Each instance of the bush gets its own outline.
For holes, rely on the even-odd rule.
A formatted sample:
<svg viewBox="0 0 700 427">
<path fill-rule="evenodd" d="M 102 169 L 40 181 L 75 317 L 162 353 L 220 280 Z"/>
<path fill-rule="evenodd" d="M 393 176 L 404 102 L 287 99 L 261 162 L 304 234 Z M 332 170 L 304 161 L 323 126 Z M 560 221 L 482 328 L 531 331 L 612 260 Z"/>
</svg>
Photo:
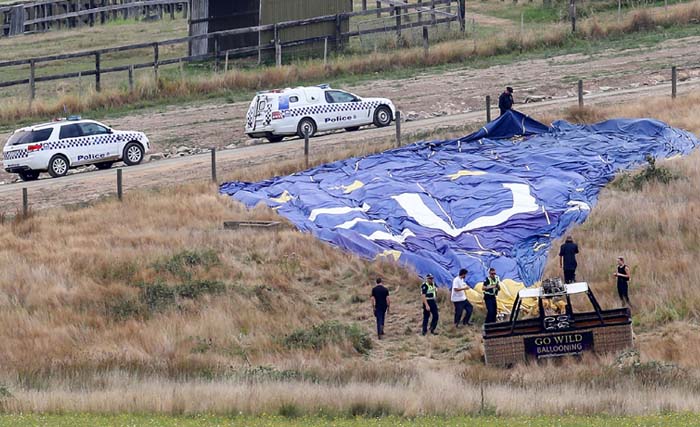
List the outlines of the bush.
<svg viewBox="0 0 700 427">
<path fill-rule="evenodd" d="M 312 327 L 311 329 L 298 330 L 289 335 L 284 339 L 283 344 L 290 349 L 298 348 L 319 350 L 330 344 L 340 344 L 347 341 L 351 341 L 354 350 L 361 354 L 368 354 L 372 347 L 372 343 L 367 333 L 356 325 L 348 325 L 342 324 L 336 321 L 329 321 Z"/>
<path fill-rule="evenodd" d="M 657 182 L 663 184 L 667 184 L 682 177 L 664 166 L 657 167 L 655 158 L 648 154 L 646 157 L 648 164 L 640 173 L 630 173 L 626 172 L 619 175 L 617 179 L 613 181 L 612 186 L 623 191 L 641 191 L 646 184 Z"/>
<path fill-rule="evenodd" d="M 207 269 L 220 264 L 220 260 L 217 253 L 213 250 L 193 251 L 187 250 L 176 254 L 171 257 L 153 264 L 153 268 L 160 273 L 166 272 L 178 277 L 188 279 L 192 278 L 192 270 L 199 267 Z"/>
<path fill-rule="evenodd" d="M 218 281 L 192 281 L 173 286 L 161 282 L 153 283 L 142 283 L 137 285 L 141 290 L 137 298 L 123 298 L 108 306 L 111 316 L 119 320 L 140 316 L 147 317 L 149 313 L 165 311 L 176 304 L 178 299 L 195 299 L 207 294 L 218 294 L 223 293 L 226 289 L 226 285 Z"/>
</svg>

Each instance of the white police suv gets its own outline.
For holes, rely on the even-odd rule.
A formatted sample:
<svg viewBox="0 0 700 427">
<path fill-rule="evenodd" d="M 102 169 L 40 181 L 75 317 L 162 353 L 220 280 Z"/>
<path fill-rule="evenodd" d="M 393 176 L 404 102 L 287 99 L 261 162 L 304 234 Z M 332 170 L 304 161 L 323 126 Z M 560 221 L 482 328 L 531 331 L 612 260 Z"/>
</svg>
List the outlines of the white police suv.
<svg viewBox="0 0 700 427">
<path fill-rule="evenodd" d="M 93 164 L 99 169 L 109 169 L 116 161 L 122 161 L 129 166 L 141 163 L 149 149 L 149 142 L 145 134 L 139 132 L 114 130 L 101 123 L 73 116 L 68 118 L 16 130 L 10 137 L 3 149 L 3 163 L 5 171 L 18 174 L 23 181 L 37 180 L 41 172 L 47 172 L 53 177 L 65 176 L 69 169 L 79 166 Z"/>
<path fill-rule="evenodd" d="M 340 129 L 351 131 L 357 130 L 360 126 L 373 124 L 378 127 L 389 126 L 395 117 L 395 107 L 389 99 L 381 98 L 362 98 L 345 91 L 333 89 L 326 85 L 319 86 L 290 88 L 258 93 L 251 103 L 247 114 L 245 132 L 252 138 L 266 137 L 271 143 L 281 141 L 284 137 L 296 135 L 302 138 L 306 132 L 312 137 L 317 131 L 326 131 Z"/>
</svg>

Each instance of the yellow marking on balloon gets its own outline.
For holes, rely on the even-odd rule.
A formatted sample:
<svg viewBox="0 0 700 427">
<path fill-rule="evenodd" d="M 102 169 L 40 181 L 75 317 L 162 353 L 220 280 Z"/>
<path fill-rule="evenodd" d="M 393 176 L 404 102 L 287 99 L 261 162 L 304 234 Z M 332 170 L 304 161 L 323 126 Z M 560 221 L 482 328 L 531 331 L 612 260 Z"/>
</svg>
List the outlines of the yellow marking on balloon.
<svg viewBox="0 0 700 427">
<path fill-rule="evenodd" d="M 393 261 L 398 261 L 401 255 L 401 252 L 396 250 L 385 250 L 385 251 L 377 255 L 375 259 L 379 258 L 380 257 L 391 257 L 395 260 Z"/>
<path fill-rule="evenodd" d="M 535 246 L 533 250 L 535 252 L 537 252 L 542 249 L 546 247 L 548 245 L 545 243 L 541 243 L 536 245 Z"/>
<path fill-rule="evenodd" d="M 351 184 L 347 186 L 342 186 L 343 189 L 345 194 L 351 193 L 351 192 L 363 187 L 364 183 L 358 180 L 356 180 Z"/>
<path fill-rule="evenodd" d="M 286 189 L 281 196 L 275 198 L 271 198 L 272 201 L 279 203 L 285 203 L 293 199 L 293 198 Z"/>
<path fill-rule="evenodd" d="M 452 181 L 453 180 L 459 179 L 460 177 L 467 176 L 479 176 L 484 175 L 487 173 L 483 171 L 480 171 L 460 170 L 456 173 L 447 176 L 450 177 Z"/>
</svg>

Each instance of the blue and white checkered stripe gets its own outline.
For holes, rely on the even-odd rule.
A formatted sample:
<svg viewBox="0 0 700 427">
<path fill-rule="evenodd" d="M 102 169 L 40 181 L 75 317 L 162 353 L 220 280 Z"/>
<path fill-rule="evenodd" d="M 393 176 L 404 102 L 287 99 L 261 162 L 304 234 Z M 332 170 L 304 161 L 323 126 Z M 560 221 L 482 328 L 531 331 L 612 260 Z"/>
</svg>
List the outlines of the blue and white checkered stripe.
<svg viewBox="0 0 700 427">
<path fill-rule="evenodd" d="M 19 149 L 21 150 L 16 150 L 8 152 L 4 152 L 3 154 L 3 158 L 5 161 L 12 160 L 16 160 L 26 158 L 30 155 L 29 154 L 28 150 L 24 149 Z"/>
<path fill-rule="evenodd" d="M 366 111 L 375 108 L 380 104 L 379 101 L 374 101 L 370 102 L 349 103 L 327 104 L 323 104 L 298 108 L 288 110 L 284 112 L 285 117 L 311 116 L 320 114 L 333 113 L 356 111 Z"/>
<path fill-rule="evenodd" d="M 129 133 L 125 134 L 110 134 L 73 138 L 54 142 L 44 143 L 42 145 L 41 151 L 45 151 L 59 149 L 67 149 L 71 148 L 96 146 L 137 140 L 141 142 L 141 136 L 136 133 Z"/>
</svg>

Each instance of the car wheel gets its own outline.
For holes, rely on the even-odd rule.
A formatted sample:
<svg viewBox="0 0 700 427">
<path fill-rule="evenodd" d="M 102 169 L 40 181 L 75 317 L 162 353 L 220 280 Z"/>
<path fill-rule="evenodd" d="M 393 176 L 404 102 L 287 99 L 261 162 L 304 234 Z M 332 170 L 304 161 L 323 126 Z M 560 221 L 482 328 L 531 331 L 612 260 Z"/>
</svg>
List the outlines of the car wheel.
<svg viewBox="0 0 700 427">
<path fill-rule="evenodd" d="M 144 157 L 144 151 L 141 145 L 134 142 L 129 142 L 125 147 L 123 153 L 123 161 L 126 165 L 130 166 L 137 165 L 141 163 Z"/>
<path fill-rule="evenodd" d="M 351 132 L 359 130 L 361 128 L 358 126 L 354 126 L 356 127 L 350 127 L 346 128 L 346 131 Z"/>
<path fill-rule="evenodd" d="M 270 133 L 267 133 L 265 137 L 269 142 L 274 143 L 282 141 L 284 138 L 284 136 L 278 135 L 274 135 Z"/>
<path fill-rule="evenodd" d="M 32 181 L 37 180 L 41 172 L 37 171 L 29 170 L 31 171 L 25 171 L 19 172 L 19 176 L 22 181 Z"/>
<path fill-rule="evenodd" d="M 101 163 L 97 163 L 94 165 L 98 168 L 96 169 L 103 170 L 110 169 L 112 166 L 114 162 L 99 162 Z"/>
<path fill-rule="evenodd" d="M 313 137 L 317 130 L 316 123 L 310 118 L 305 118 L 300 121 L 298 125 L 298 129 L 297 133 L 300 138 L 304 138 L 307 133 L 309 137 Z"/>
<path fill-rule="evenodd" d="M 375 126 L 380 127 L 385 127 L 390 125 L 393 119 L 391 109 L 384 105 L 377 108 L 375 112 L 373 121 Z"/>
<path fill-rule="evenodd" d="M 51 176 L 55 178 L 65 176 L 70 168 L 68 160 L 62 155 L 55 155 L 50 159 L 48 167 L 48 171 Z"/>
</svg>

